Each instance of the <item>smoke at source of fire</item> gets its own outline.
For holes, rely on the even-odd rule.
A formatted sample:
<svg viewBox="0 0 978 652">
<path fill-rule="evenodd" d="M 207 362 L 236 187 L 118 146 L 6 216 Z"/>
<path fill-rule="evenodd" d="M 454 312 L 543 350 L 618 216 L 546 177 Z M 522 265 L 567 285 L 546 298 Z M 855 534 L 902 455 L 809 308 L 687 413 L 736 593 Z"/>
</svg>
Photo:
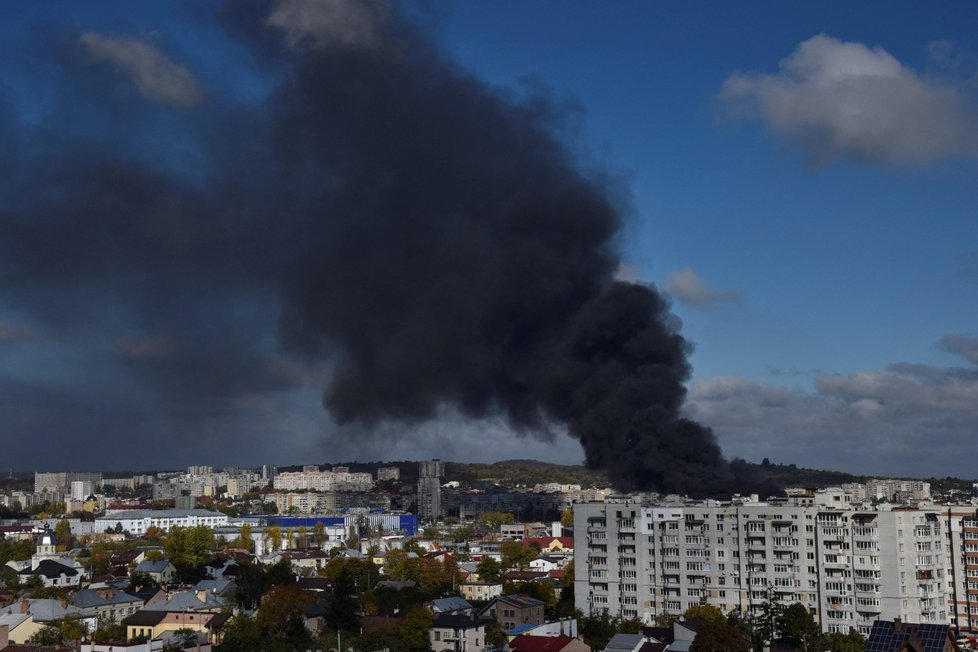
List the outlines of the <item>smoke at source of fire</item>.
<svg viewBox="0 0 978 652">
<path fill-rule="evenodd" d="M 559 137 L 562 115 L 541 92 L 519 101 L 459 69 L 416 27 L 383 4 L 297 1 L 271 5 L 232 2 L 215 19 L 227 35 L 250 48 L 253 66 L 281 80 L 267 98 L 250 105 L 205 91 L 197 106 L 163 106 L 117 89 L 120 71 L 68 47 L 55 53 L 64 75 L 64 112 L 114 116 L 99 140 L 63 119 L 32 129 L 18 123 L 14 111 L 0 111 L 0 133 L 11 136 L 0 163 L 4 209 L 0 216 L 0 297 L 41 320 L 69 328 L 95 328 L 108 303 L 128 325 L 167 333 L 153 345 L 130 346 L 164 407 L 187 419 L 201 418 L 230 396 L 288 385 L 253 353 L 275 325 L 241 307 L 256 304 L 279 312 L 278 332 L 288 350 L 333 365 L 324 403 L 339 424 L 431 419 L 446 403 L 473 417 L 502 414 L 515 429 L 532 435 L 561 429 L 580 441 L 589 467 L 605 469 L 617 488 L 703 495 L 755 489 L 743 463 L 725 461 L 712 431 L 680 416 L 689 371 L 687 342 L 672 328 L 667 304 L 654 288 L 615 280 L 621 205 L 605 180 L 583 174 Z M 162 123 L 173 133 L 174 142 L 159 161 L 145 153 Z M 101 297 L 95 307 L 77 299 L 86 291 Z M 337 20 L 357 29 L 336 31 Z"/>
</svg>

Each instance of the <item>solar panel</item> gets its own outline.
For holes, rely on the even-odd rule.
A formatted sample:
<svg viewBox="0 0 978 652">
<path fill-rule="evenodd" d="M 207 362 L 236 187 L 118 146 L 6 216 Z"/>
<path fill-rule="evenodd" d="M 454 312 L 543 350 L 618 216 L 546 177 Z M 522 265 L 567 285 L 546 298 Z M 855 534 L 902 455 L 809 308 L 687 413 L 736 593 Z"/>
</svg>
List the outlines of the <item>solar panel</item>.
<svg viewBox="0 0 978 652">
<path fill-rule="evenodd" d="M 948 625 L 904 623 L 900 631 L 896 631 L 892 622 L 876 621 L 873 626 L 866 647 L 866 652 L 893 652 L 903 643 L 912 637 L 916 637 L 923 645 L 925 652 L 941 652 L 947 639 Z"/>
</svg>

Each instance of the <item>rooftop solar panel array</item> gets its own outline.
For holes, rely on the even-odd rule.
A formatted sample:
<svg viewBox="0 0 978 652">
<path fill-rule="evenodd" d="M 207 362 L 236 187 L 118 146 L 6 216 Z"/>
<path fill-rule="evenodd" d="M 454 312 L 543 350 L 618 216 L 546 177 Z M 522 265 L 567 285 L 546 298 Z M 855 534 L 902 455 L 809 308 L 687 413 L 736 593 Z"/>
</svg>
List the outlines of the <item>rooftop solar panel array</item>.
<svg viewBox="0 0 978 652">
<path fill-rule="evenodd" d="M 895 652 L 905 642 L 913 636 L 923 645 L 924 652 L 942 652 L 948 637 L 948 626 L 936 624 L 922 624 L 904 623 L 898 632 L 892 622 L 876 621 L 867 642 L 866 652 Z"/>
</svg>

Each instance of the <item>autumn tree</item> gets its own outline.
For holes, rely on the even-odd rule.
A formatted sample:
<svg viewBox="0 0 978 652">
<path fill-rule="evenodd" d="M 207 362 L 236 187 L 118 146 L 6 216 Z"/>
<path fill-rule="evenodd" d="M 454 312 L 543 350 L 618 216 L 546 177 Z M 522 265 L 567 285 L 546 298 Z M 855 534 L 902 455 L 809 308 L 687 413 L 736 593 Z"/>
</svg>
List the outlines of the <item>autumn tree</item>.
<svg viewBox="0 0 978 652">
<path fill-rule="evenodd" d="M 317 547 L 321 548 L 326 542 L 328 538 L 325 526 L 321 521 L 317 521 L 313 528 L 313 539 Z"/>
<path fill-rule="evenodd" d="M 315 597 L 311 592 L 299 588 L 295 585 L 282 585 L 270 589 L 262 601 L 257 613 L 257 622 L 263 636 L 272 642 L 287 642 L 287 649 L 305 649 L 311 646 L 311 636 L 305 627 L 303 609 L 308 604 L 315 601 Z"/>
<path fill-rule="evenodd" d="M 74 538 L 71 531 L 71 527 L 69 521 L 66 519 L 60 519 L 56 525 L 54 530 L 56 544 L 59 550 L 63 551 L 72 548 Z"/>
<path fill-rule="evenodd" d="M 255 543 L 252 537 L 253 533 L 252 527 L 249 523 L 245 523 L 240 527 L 239 535 L 233 542 L 233 547 L 246 550 L 253 552 L 255 548 Z"/>
<path fill-rule="evenodd" d="M 684 613 L 684 617 L 687 621 L 692 618 L 701 618 L 710 622 L 725 622 L 726 618 L 721 609 L 713 605 L 704 604 L 690 606 Z"/>
<path fill-rule="evenodd" d="M 282 530 L 278 525 L 265 526 L 263 534 L 271 550 L 277 551 L 281 549 L 282 545 Z"/>
</svg>

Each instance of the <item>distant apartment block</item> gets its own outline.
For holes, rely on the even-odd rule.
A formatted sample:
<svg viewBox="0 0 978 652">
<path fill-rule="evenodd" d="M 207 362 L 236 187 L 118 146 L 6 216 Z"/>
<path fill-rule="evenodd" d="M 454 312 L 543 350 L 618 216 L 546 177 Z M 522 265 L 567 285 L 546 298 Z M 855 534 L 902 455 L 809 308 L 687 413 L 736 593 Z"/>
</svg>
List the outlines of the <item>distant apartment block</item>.
<svg viewBox="0 0 978 652">
<path fill-rule="evenodd" d="M 50 492 L 54 492 L 69 493 L 72 482 L 81 481 L 87 481 L 92 483 L 96 487 L 102 484 L 102 472 L 35 472 L 35 493 Z"/>
<path fill-rule="evenodd" d="M 676 505 L 647 504 L 632 498 L 609 498 L 606 502 L 575 505 L 575 603 L 587 613 L 606 611 L 651 623 L 658 614 L 681 615 L 689 607 L 705 603 L 727 611 L 753 612 L 770 597 L 787 604 L 801 602 L 814 614 L 824 632 L 848 632 L 852 627 L 867 635 L 875 620 L 899 618 L 909 622 L 946 623 L 949 618 L 948 530 L 938 509 L 851 510 L 838 492 L 793 498 L 777 503 L 722 504 L 714 501 Z M 978 583 L 978 518 L 975 523 L 975 579 Z"/>
<path fill-rule="evenodd" d="M 379 467 L 377 470 L 377 482 L 390 481 L 398 481 L 400 478 L 400 467 L 392 466 L 390 467 Z"/>
<path fill-rule="evenodd" d="M 423 521 L 435 520 L 442 515 L 441 494 L 441 480 L 444 475 L 444 463 L 436 459 L 419 463 L 418 498 L 418 517 Z"/>
<path fill-rule="evenodd" d="M 274 489 L 291 491 L 306 490 L 326 492 L 333 491 L 348 491 L 353 492 L 370 491 L 374 484 L 372 475 L 368 473 L 352 473 L 347 469 L 328 471 L 321 471 L 315 466 L 310 466 L 299 472 L 283 472 L 276 475 L 273 484 Z"/>
</svg>

